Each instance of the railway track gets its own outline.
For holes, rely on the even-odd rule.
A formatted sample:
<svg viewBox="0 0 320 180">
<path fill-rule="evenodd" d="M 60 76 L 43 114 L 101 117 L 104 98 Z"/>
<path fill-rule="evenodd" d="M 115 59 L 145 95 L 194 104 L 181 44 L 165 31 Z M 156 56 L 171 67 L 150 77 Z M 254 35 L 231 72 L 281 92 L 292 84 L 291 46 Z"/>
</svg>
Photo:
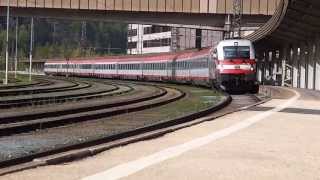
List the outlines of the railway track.
<svg viewBox="0 0 320 180">
<path fill-rule="evenodd" d="M 0 90 L 0 97 L 7 96 L 15 96 L 33 94 L 38 94 L 43 93 L 56 92 L 68 90 L 76 90 L 78 89 L 90 87 L 90 84 L 84 83 L 78 83 L 76 82 L 63 80 L 51 79 L 51 82 L 49 83 L 39 85 L 36 87 L 29 87 L 16 89 L 12 89 Z M 80 86 L 83 84 L 85 84 L 84 86 Z"/>
<path fill-rule="evenodd" d="M 118 81 L 114 82 L 97 80 L 90 83 L 100 83 L 117 86 L 117 90 L 109 92 L 110 96 L 103 96 L 85 101 L 80 101 L 76 104 L 72 102 L 67 102 L 58 106 L 48 107 L 41 107 L 35 108 L 32 113 L 27 107 L 22 107 L 20 113 L 15 113 L 14 109 L 3 110 L 0 116 L 0 145 L 6 145 L 0 152 L 0 166 L 1 168 L 32 161 L 33 159 L 70 150 L 94 145 L 119 139 L 165 127 L 187 122 L 212 112 L 212 107 L 202 107 L 201 110 L 194 108 L 193 112 L 184 113 L 167 117 L 164 116 L 163 110 L 167 108 L 172 110 L 179 105 L 183 104 L 193 97 L 197 93 L 201 93 L 202 91 L 211 92 L 210 90 L 206 90 L 199 88 L 195 90 L 182 89 L 160 84 L 156 85 L 145 83 L 141 84 Z M 232 97 L 234 101 L 224 109 L 217 111 L 217 114 L 222 114 L 240 107 L 255 103 L 258 99 L 250 95 L 236 95 Z M 6 173 L 5 170 L 0 173 Z M 206 93 L 202 95 L 206 97 Z"/>
<path fill-rule="evenodd" d="M 40 78 L 37 78 L 32 81 L 34 82 L 19 84 L 18 85 L 14 84 L 5 86 L 0 86 L 0 90 L 16 89 L 31 87 L 36 86 L 46 86 L 51 84 L 52 83 L 48 81 Z"/>
<path fill-rule="evenodd" d="M 52 84 L 60 84 L 60 85 L 50 86 L 46 86 L 43 88 L 28 88 L 27 91 L 21 94 L 21 89 L 17 90 L 5 91 L 0 91 L 0 109 L 4 109 L 21 107 L 30 106 L 51 104 L 58 103 L 63 103 L 71 101 L 77 101 L 96 98 L 99 98 L 116 94 L 127 93 L 132 89 L 122 91 L 118 91 L 119 87 L 116 85 L 102 83 L 81 81 L 77 82 L 67 81 L 70 85 L 62 85 L 58 82 Z M 62 81 L 66 83 L 66 79 Z M 7 95 L 10 94 L 10 96 Z"/>
<path fill-rule="evenodd" d="M 128 102 L 109 103 L 97 105 L 91 104 L 90 107 L 84 108 L 75 108 L 59 112 L 58 116 L 56 111 L 54 112 L 55 116 L 53 118 L 53 112 L 49 112 L 38 114 L 34 114 L 34 113 L 30 116 L 22 115 L 7 117 L 1 117 L 0 122 L 0 136 L 5 136 L 13 134 L 22 133 L 33 131 L 40 129 L 42 130 L 47 128 L 51 128 L 65 125 L 79 122 L 88 121 L 101 118 L 113 116 L 120 114 L 143 110 L 157 106 L 166 104 L 183 97 L 184 95 L 183 93 L 177 90 L 171 89 L 165 88 L 167 89 L 161 89 L 158 93 L 145 97 Z"/>
</svg>

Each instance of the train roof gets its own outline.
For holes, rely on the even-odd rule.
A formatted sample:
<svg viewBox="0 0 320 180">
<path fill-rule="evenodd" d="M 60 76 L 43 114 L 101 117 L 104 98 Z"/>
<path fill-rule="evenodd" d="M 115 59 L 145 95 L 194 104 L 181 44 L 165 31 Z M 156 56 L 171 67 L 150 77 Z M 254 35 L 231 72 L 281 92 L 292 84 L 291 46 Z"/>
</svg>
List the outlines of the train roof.
<svg viewBox="0 0 320 180">
<path fill-rule="evenodd" d="M 69 60 L 69 63 L 79 63 L 83 64 L 90 63 L 97 63 L 120 62 L 118 63 L 124 62 L 128 62 L 141 61 L 143 58 L 143 61 L 166 61 L 176 59 L 178 60 L 183 59 L 187 59 L 191 57 L 200 56 L 207 54 L 210 50 L 212 48 L 206 48 L 199 51 L 200 50 L 194 50 L 196 49 L 190 50 L 182 51 L 174 53 L 173 52 L 169 53 L 148 54 L 142 55 L 129 55 L 115 56 L 95 57 L 77 58 L 73 58 Z M 55 59 L 51 60 L 47 60 L 46 63 L 65 63 L 68 61 L 65 59 Z"/>
<path fill-rule="evenodd" d="M 239 46 L 251 46 L 252 44 L 253 43 L 249 40 L 243 39 L 227 39 L 229 40 L 224 40 L 219 42 L 218 44 L 218 48 L 220 46 L 224 47 L 222 46 L 235 46 L 236 43 L 238 47 Z"/>
</svg>

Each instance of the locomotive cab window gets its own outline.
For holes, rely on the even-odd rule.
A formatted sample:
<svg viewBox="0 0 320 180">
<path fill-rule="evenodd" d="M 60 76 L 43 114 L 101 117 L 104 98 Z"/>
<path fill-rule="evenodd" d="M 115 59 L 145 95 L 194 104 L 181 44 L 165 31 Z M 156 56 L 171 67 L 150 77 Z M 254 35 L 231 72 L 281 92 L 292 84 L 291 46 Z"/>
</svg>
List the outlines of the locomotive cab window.
<svg viewBox="0 0 320 180">
<path fill-rule="evenodd" d="M 225 46 L 224 48 L 223 46 L 224 58 L 227 59 L 240 58 L 244 58 L 249 59 L 250 57 L 250 46 Z"/>
</svg>

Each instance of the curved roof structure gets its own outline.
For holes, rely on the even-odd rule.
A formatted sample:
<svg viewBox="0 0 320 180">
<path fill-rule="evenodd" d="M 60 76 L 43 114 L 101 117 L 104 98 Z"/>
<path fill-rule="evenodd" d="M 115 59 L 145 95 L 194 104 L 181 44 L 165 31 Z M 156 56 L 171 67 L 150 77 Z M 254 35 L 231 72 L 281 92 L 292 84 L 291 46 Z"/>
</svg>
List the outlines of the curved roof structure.
<svg viewBox="0 0 320 180">
<path fill-rule="evenodd" d="M 246 37 L 248 39 L 253 41 L 259 45 L 263 45 L 281 46 L 296 43 L 306 42 L 311 40 L 319 34 L 320 30 L 320 0 L 281 0 L 278 7 L 275 12 L 273 16 L 267 23 L 252 34 Z"/>
</svg>

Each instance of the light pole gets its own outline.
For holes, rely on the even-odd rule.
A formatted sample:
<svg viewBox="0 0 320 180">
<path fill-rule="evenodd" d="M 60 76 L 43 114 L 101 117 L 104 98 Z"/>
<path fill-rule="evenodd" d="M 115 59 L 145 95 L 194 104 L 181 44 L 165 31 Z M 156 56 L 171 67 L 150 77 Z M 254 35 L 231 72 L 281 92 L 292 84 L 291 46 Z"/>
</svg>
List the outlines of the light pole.
<svg viewBox="0 0 320 180">
<path fill-rule="evenodd" d="M 15 78 L 17 78 L 17 72 L 18 56 L 18 25 L 19 21 L 18 23 L 19 18 L 17 17 L 16 16 L 16 21 L 15 36 L 15 42 L 16 40 L 15 45 L 15 60 L 14 64 Z"/>
<path fill-rule="evenodd" d="M 5 72 L 5 79 L 3 83 L 3 84 L 7 85 L 8 83 L 8 67 L 9 51 L 8 53 L 9 49 L 9 22 L 10 18 L 9 20 L 10 12 L 10 2 L 11 1 L 7 0 L 7 25 L 6 40 L 6 63 L 5 67 L 6 65 Z"/>
<path fill-rule="evenodd" d="M 30 44 L 29 59 L 29 81 L 33 80 L 32 79 L 32 61 L 33 55 L 32 57 L 33 47 L 33 34 L 34 36 L 33 30 L 34 26 L 33 28 L 34 24 L 33 17 L 31 19 L 31 25 L 30 30 L 31 28 L 30 33 Z"/>
</svg>

